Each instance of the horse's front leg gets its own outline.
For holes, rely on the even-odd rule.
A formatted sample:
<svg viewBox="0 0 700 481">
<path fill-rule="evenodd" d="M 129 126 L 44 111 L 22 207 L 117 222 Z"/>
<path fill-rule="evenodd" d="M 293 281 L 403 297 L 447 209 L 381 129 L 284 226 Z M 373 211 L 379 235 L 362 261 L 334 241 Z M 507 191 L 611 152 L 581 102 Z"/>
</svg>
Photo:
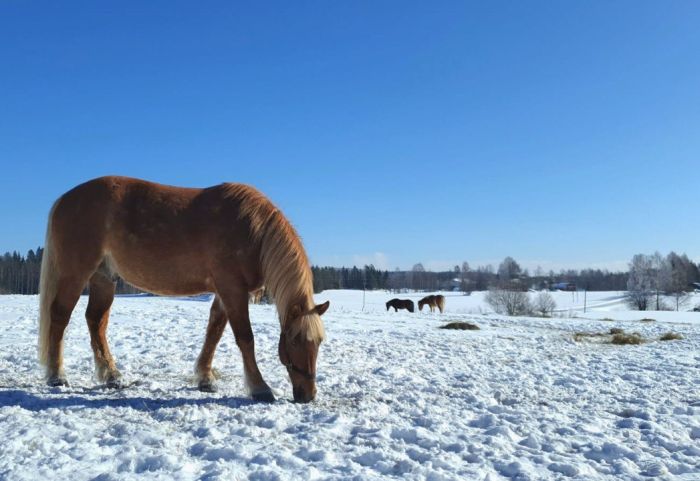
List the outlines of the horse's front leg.
<svg viewBox="0 0 700 481">
<path fill-rule="evenodd" d="M 241 352 L 243 360 L 246 382 L 249 392 L 255 401 L 273 402 L 275 398 L 270 388 L 264 380 L 259 370 L 255 356 L 254 339 L 249 317 L 248 304 L 248 295 L 247 290 L 239 293 L 232 292 L 224 294 L 220 294 L 239 348 Z"/>
<path fill-rule="evenodd" d="M 197 377 L 199 390 L 205 392 L 216 392 L 215 377 L 212 368 L 213 359 L 216 348 L 222 336 L 226 326 L 227 318 L 225 310 L 219 297 L 215 296 L 214 300 L 211 307 L 209 321 L 206 334 L 205 341 L 195 367 L 195 373 Z"/>
</svg>

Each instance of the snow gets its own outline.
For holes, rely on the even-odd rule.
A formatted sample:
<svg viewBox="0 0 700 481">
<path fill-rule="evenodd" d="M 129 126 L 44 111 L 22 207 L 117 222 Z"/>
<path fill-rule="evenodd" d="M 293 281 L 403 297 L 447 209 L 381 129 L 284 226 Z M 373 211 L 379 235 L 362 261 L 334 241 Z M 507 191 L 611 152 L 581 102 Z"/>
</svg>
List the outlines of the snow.
<svg viewBox="0 0 700 481">
<path fill-rule="evenodd" d="M 627 312 L 619 293 L 588 293 L 585 315 L 582 294 L 554 293 L 560 316 L 551 319 L 511 318 L 490 313 L 480 292 L 467 296 L 447 292 L 446 313 L 385 312 L 384 302 L 393 297 L 420 299 L 420 294 L 392 294 L 384 292 L 328 291 L 317 295 L 317 302 L 331 300 L 331 308 L 324 317 L 328 339 L 320 348 L 317 400 L 305 406 L 291 402 L 291 387 L 277 358 L 278 324 L 273 306 L 251 306 L 259 366 L 279 400 L 272 404 L 255 404 L 245 394 L 240 357 L 232 335 L 227 331 L 214 361 L 222 376 L 217 394 L 198 392 L 191 372 L 205 333 L 210 303 L 199 300 L 120 296 L 113 306 L 108 338 L 118 365 L 131 387 L 116 392 L 95 383 L 89 337 L 83 318 L 87 299 L 82 297 L 66 333 L 65 356 L 70 388 L 45 387 L 36 359 L 36 296 L 0 296 L 0 480 L 66 479 L 74 480 L 201 479 L 289 480 L 294 479 L 527 480 L 700 479 L 700 312 Z M 670 330 L 683 334 L 684 340 L 623 346 L 572 341 L 574 331 L 603 332 L 617 326 L 652 339 Z M 478 332 L 437 329 L 447 321 L 469 321 L 482 327 Z"/>
</svg>

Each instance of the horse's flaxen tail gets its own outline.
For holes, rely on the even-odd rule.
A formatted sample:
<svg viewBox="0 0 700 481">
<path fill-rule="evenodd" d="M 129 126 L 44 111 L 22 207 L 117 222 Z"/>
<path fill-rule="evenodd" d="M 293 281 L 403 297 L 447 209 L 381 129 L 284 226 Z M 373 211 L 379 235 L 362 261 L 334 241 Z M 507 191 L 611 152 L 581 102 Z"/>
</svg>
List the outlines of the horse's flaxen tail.
<svg viewBox="0 0 700 481">
<path fill-rule="evenodd" d="M 436 302 L 438 307 L 440 311 L 440 313 L 443 313 L 445 305 L 445 300 L 444 296 L 440 295 L 438 296 L 436 296 Z"/>
<path fill-rule="evenodd" d="M 40 310 L 39 315 L 38 356 L 39 361 L 42 365 L 46 365 L 48 361 L 49 330 L 51 321 L 51 306 L 56 296 L 58 284 L 59 273 L 56 265 L 55 254 L 52 239 L 52 221 L 54 210 L 58 202 L 58 200 L 51 209 L 48 219 L 46 235 L 41 267 L 39 293 Z"/>
</svg>

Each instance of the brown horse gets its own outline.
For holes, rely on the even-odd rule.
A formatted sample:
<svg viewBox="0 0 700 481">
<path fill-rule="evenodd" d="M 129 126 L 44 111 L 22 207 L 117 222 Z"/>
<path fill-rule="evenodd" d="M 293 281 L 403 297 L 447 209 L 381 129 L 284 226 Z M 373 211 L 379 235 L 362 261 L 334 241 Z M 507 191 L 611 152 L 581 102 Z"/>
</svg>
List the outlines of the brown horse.
<svg viewBox="0 0 700 481">
<path fill-rule="evenodd" d="M 403 300 L 395 298 L 387 302 L 386 301 L 386 306 L 387 312 L 392 306 L 397 313 L 399 309 L 406 309 L 410 312 L 414 313 L 414 305 L 413 301 L 409 300 Z"/>
<path fill-rule="evenodd" d="M 265 294 L 265 290 L 264 286 L 259 289 L 256 290 L 249 293 L 249 302 L 253 304 L 260 304 Z"/>
<path fill-rule="evenodd" d="M 445 299 L 443 295 L 430 295 L 425 297 L 418 302 L 419 310 L 421 312 L 424 305 L 428 305 L 430 309 L 430 312 L 433 312 L 436 307 L 440 310 L 440 313 L 443 313 L 445 305 Z"/>
<path fill-rule="evenodd" d="M 216 347 L 228 322 L 231 326 L 242 355 L 247 385 L 255 400 L 274 401 L 274 395 L 258 370 L 248 309 L 248 294 L 264 285 L 276 302 L 281 328 L 278 353 L 290 376 L 295 401 L 306 402 L 314 399 L 317 352 L 325 331 L 320 317 L 330 304 L 313 304 L 312 275 L 307 257 L 297 233 L 285 217 L 263 194 L 248 185 L 227 183 L 204 189 L 172 187 L 130 178 L 113 176 L 95 179 L 80 185 L 61 196 L 52 207 L 48 223 L 40 286 L 39 360 L 46 366 L 48 385 L 68 385 L 63 369 L 63 333 L 84 286 L 89 285 L 89 298 L 86 315 L 98 378 L 109 387 L 122 387 L 121 377 L 108 346 L 106 335 L 109 312 L 115 294 L 115 280 L 119 277 L 143 290 L 164 295 L 189 295 L 206 292 L 215 292 L 204 344 L 196 365 L 200 391 L 214 391 L 212 362 Z"/>
</svg>

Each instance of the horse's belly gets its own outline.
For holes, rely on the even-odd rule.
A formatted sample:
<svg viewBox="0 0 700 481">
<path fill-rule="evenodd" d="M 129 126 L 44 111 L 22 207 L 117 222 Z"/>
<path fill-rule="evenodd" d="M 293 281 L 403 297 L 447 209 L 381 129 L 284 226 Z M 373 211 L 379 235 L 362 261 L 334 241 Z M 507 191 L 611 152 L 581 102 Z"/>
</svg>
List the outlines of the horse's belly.
<svg viewBox="0 0 700 481">
<path fill-rule="evenodd" d="M 111 270 L 127 282 L 142 290 L 163 295 L 190 295 L 214 291 L 212 279 L 202 264 L 197 266 L 195 261 L 180 262 L 176 259 L 166 259 L 155 256 L 145 259 L 132 258 L 128 260 L 116 258 L 112 256 L 109 263 Z"/>
</svg>

